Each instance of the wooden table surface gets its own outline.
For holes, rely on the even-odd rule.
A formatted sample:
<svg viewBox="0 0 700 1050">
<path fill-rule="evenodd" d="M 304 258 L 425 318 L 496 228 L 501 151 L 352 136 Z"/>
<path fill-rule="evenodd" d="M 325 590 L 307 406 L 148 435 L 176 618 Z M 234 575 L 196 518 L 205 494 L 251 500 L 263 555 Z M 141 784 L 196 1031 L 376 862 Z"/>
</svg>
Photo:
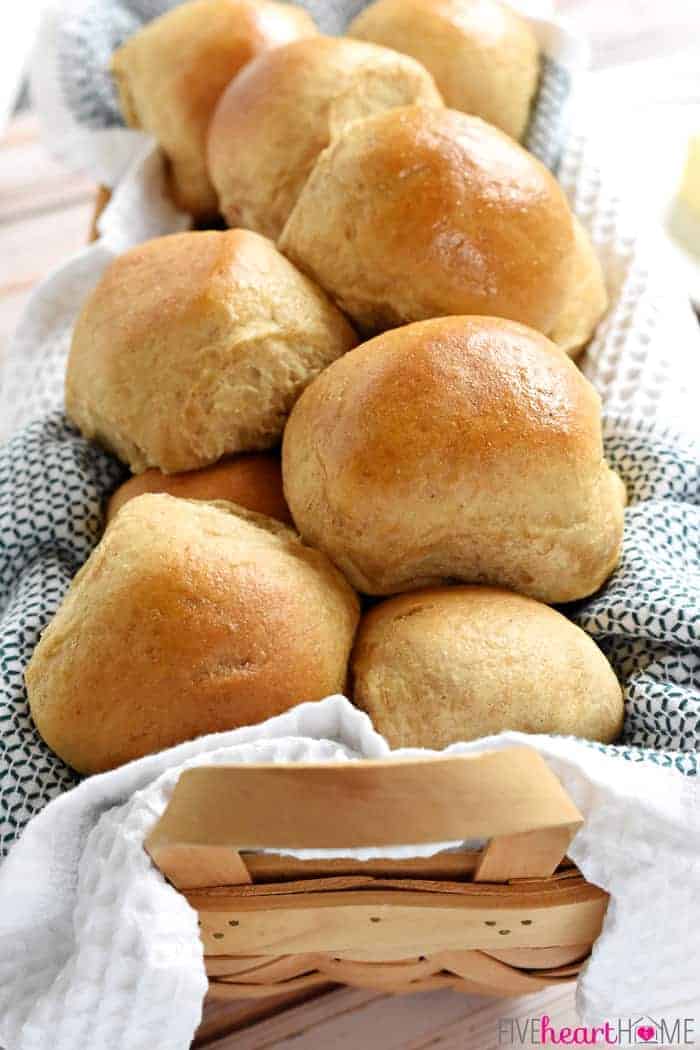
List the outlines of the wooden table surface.
<svg viewBox="0 0 700 1050">
<path fill-rule="evenodd" d="M 531 996 L 514 1000 L 488 1000 L 446 991 L 399 997 L 346 988 L 260 1000 L 207 1003 L 194 1046 L 230 1050 L 269 1050 L 291 1047 L 301 1050 L 486 1050 L 510 1043 L 499 1041 L 499 1020 L 534 1017 L 547 1013 L 555 1025 L 576 1025 L 573 984 Z M 84 245 L 93 213 L 94 187 L 87 179 L 66 172 L 48 157 L 39 142 L 36 121 L 31 115 L 16 118 L 0 141 L 0 360 L 33 284 Z M 662 5 L 653 0 L 624 0 L 613 6 L 606 0 L 560 0 L 560 7 L 593 37 L 595 66 L 642 57 L 682 44 L 691 25 L 697 26 L 697 0 L 672 0 Z"/>
</svg>

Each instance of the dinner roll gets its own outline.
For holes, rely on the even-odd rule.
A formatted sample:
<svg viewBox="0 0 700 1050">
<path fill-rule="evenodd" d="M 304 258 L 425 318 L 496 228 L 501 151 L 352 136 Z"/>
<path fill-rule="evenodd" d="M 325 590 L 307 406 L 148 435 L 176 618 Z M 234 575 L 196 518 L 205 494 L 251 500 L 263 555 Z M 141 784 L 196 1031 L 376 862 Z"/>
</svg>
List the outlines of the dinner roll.
<svg viewBox="0 0 700 1050">
<path fill-rule="evenodd" d="M 290 524 L 292 519 L 283 494 L 280 461 L 276 455 L 261 453 L 233 457 L 201 470 L 167 476 L 157 469 L 151 469 L 126 481 L 112 494 L 107 507 L 108 523 L 126 502 L 145 493 L 166 493 L 183 499 L 212 501 L 223 500 L 238 504 L 245 508 Z"/>
<path fill-rule="evenodd" d="M 550 603 L 570 601 L 591 594 L 607 579 L 618 561 L 623 523 L 624 489 L 603 458 L 599 396 L 569 358 L 543 336 L 519 324 L 486 317 L 452 317 L 417 323 L 378 336 L 334 363 L 313 382 L 298 401 L 285 430 L 283 449 L 283 488 L 297 528 L 308 542 L 326 552 L 359 590 L 376 595 L 396 593 L 452 579 L 501 585 Z"/>
<path fill-rule="evenodd" d="M 455 314 L 489 314 L 517 320 L 547 334 L 555 325 L 565 305 L 575 244 L 572 216 L 564 194 L 546 167 L 502 132 L 480 120 L 451 110 L 414 106 L 394 109 L 348 125 L 319 158 L 298 199 L 280 239 L 281 250 L 333 296 L 341 307 L 367 331 L 377 331 L 415 320 Z"/>
<path fill-rule="evenodd" d="M 66 377 L 66 411 L 85 437 L 97 440 L 131 466 L 134 474 L 155 466 L 167 473 L 197 469 L 215 462 L 228 453 L 272 448 L 279 440 L 289 410 L 304 386 L 322 369 L 357 342 L 353 330 L 321 290 L 299 272 L 265 239 L 250 231 L 180 233 L 147 242 L 123 254 L 110 265 L 80 313 L 73 336 Z"/>
<path fill-rule="evenodd" d="M 205 150 L 207 128 L 218 98 L 237 72 L 256 55 L 264 51 L 316 32 L 312 18 L 304 11 L 294 5 L 263 0 L 191 0 L 158 17 L 128 39 L 113 55 L 111 70 L 116 81 L 122 113 L 128 125 L 153 134 L 170 162 L 173 197 L 179 206 L 199 217 L 216 213 L 216 196 L 206 171 Z"/>
<path fill-rule="evenodd" d="M 303 545 L 292 531 L 280 523 L 228 503 L 203 503 L 147 493 L 127 503 L 112 521 L 103 538 L 73 582 L 56 615 L 43 634 L 25 673 L 30 709 L 39 732 L 50 747 L 72 767 L 83 773 L 104 771 L 141 756 L 202 735 L 256 723 L 301 702 L 317 700 L 343 689 L 358 612 L 357 597 L 324 555 Z"/>
<path fill-rule="evenodd" d="M 431 72 L 448 106 L 481 117 L 518 140 L 526 129 L 539 75 L 539 51 L 536 39 L 526 20 L 496 0 L 378 0 L 360 12 L 348 29 L 348 35 L 393 48 L 417 59 Z"/>
<path fill-rule="evenodd" d="M 574 216 L 575 248 L 569 284 L 563 308 L 549 337 L 571 356 L 577 356 L 589 340 L 596 326 L 608 308 L 608 298 L 602 268 L 587 232 L 579 221 Z"/>
<path fill-rule="evenodd" d="M 413 59 L 382 47 L 352 40 L 316 36 L 300 40 L 257 57 L 229 86 L 219 102 L 209 130 L 208 145 L 209 172 L 219 196 L 220 209 L 230 225 L 252 228 L 276 240 L 318 155 L 345 123 L 389 108 L 414 103 L 441 105 L 442 100 L 429 73 Z"/>
<path fill-rule="evenodd" d="M 618 738 L 625 715 L 621 688 L 606 658 L 587 634 L 550 607 L 505 590 L 475 586 L 429 589 L 391 599 L 374 607 L 361 621 L 351 663 L 355 703 L 368 713 L 374 725 L 393 747 L 422 747 L 440 749 L 454 742 L 470 740 L 509 730 L 536 733 L 570 734 L 607 743 Z"/>
</svg>

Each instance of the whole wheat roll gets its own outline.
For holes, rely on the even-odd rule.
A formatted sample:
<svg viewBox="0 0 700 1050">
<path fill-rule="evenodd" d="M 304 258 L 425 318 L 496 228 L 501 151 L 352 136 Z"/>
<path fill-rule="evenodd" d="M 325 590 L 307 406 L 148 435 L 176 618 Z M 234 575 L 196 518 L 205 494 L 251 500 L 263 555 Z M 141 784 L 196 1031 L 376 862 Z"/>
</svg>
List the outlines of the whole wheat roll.
<svg viewBox="0 0 700 1050">
<path fill-rule="evenodd" d="M 418 60 L 432 73 L 447 106 L 482 118 L 517 139 L 522 138 L 527 126 L 539 76 L 539 47 L 535 36 L 526 19 L 496 0 L 377 0 L 359 13 L 348 28 L 348 35 L 393 48 Z"/>
<path fill-rule="evenodd" d="M 169 161 L 172 193 L 178 206 L 201 218 L 216 214 L 217 198 L 206 171 L 206 132 L 217 101 L 229 82 L 251 59 L 262 52 L 316 32 L 315 24 L 306 11 L 296 6 L 271 0 L 189 0 L 150 22 L 134 34 L 113 54 L 111 68 L 117 86 L 122 113 L 128 125 L 149 132 L 157 139 Z"/>
<path fill-rule="evenodd" d="M 354 40 L 318 36 L 302 39 L 258 56 L 229 86 L 220 99 L 208 131 L 208 169 L 219 198 L 220 209 L 230 226 L 247 227 L 277 239 L 319 154 L 345 124 L 383 110 L 414 103 L 442 106 L 442 99 L 429 73 L 417 61 L 383 47 Z"/>
<path fill-rule="evenodd" d="M 623 527 L 624 487 L 603 456 L 599 395 L 567 356 L 542 335 L 517 323 L 486 317 L 452 317 L 417 323 L 379 335 L 334 363 L 307 388 L 290 415 L 283 441 L 284 492 L 298 530 L 307 541 L 327 553 L 359 591 L 384 596 L 452 579 L 500 585 L 549 603 L 570 601 L 591 594 L 606 580 L 618 562 Z"/>
<path fill-rule="evenodd" d="M 622 691 L 613 670 L 592 639 L 560 613 L 540 603 L 505 590 L 477 586 L 425 589 L 381 602 L 364 615 L 358 631 L 351 662 L 354 702 L 368 713 L 376 730 L 386 737 L 391 747 L 420 747 L 440 749 L 459 741 L 471 740 L 509 730 L 531 733 L 568 734 L 608 743 L 620 736 L 624 714 Z"/>
<path fill-rule="evenodd" d="M 284 498 L 279 457 L 271 452 L 236 456 L 200 470 L 167 475 L 158 469 L 152 468 L 139 475 L 133 476 L 117 488 L 108 501 L 106 517 L 108 523 L 128 501 L 147 493 L 163 493 L 183 499 L 211 501 L 221 500 L 238 504 L 248 510 L 292 524 L 291 515 Z"/>
<path fill-rule="evenodd" d="M 154 466 L 167 474 L 199 469 L 233 453 L 264 450 L 278 445 L 288 412 L 304 386 L 331 361 L 357 343 L 354 331 L 325 294 L 278 252 L 270 241 L 250 231 L 233 230 L 184 233 L 158 238 L 135 247 L 112 261 L 83 307 L 76 322 L 67 367 L 65 393 L 67 414 L 87 438 L 100 442 L 130 466 L 135 474 Z"/>
<path fill-rule="evenodd" d="M 563 308 L 549 336 L 559 346 L 572 357 L 576 357 L 588 342 L 595 327 L 604 315 L 608 307 L 609 301 L 602 266 L 587 232 L 580 221 L 574 216 L 575 249 L 568 288 Z"/>
<path fill-rule="evenodd" d="M 344 689 L 349 655 L 359 614 L 358 598 L 324 555 L 302 544 L 294 532 L 280 523 L 231 504 L 188 501 L 161 494 L 145 494 L 128 502 L 115 516 L 103 538 L 77 576 L 35 650 L 26 673 L 30 710 L 39 731 L 48 745 L 72 767 L 83 773 L 98 772 L 198 736 L 256 723 L 304 701 L 315 701 Z"/>
<path fill-rule="evenodd" d="M 463 314 L 493 315 L 522 322 L 546 334 L 553 331 L 576 294 L 583 266 L 573 217 L 565 195 L 547 168 L 510 138 L 479 119 L 452 110 L 415 106 L 392 109 L 347 125 L 319 157 L 299 196 L 278 243 L 283 252 L 327 291 L 364 332 L 373 333 L 416 320 Z M 584 297 L 576 304 L 577 339 L 589 337 L 601 312 Z"/>
</svg>

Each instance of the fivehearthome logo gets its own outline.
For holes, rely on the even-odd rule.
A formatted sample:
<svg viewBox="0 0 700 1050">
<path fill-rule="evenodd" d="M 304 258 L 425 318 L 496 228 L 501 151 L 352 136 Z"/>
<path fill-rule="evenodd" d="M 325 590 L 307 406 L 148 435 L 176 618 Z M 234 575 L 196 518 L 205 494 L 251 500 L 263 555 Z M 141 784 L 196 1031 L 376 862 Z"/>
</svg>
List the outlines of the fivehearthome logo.
<svg viewBox="0 0 700 1050">
<path fill-rule="evenodd" d="M 643 1015 L 636 1018 L 620 1019 L 595 1026 L 557 1027 L 546 1013 L 540 1017 L 524 1018 L 500 1018 L 498 1024 L 498 1046 L 639 1046 L 654 1047 L 695 1046 L 696 1029 L 694 1017 L 670 1020 Z"/>
</svg>

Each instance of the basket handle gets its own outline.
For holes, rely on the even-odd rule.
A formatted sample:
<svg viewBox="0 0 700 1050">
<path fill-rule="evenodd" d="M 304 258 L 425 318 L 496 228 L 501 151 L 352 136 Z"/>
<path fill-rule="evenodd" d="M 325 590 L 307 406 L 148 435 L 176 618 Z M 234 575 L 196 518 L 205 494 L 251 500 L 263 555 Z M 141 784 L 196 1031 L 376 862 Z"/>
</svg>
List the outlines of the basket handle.
<svg viewBox="0 0 700 1050">
<path fill-rule="evenodd" d="M 470 839 L 490 839 L 476 872 L 476 880 L 500 882 L 516 877 L 552 875 L 583 819 L 540 755 L 527 747 L 478 754 L 317 764 L 243 764 L 194 767 L 182 773 L 167 807 L 145 845 L 159 869 L 179 887 L 243 883 L 251 880 L 239 851 L 265 848 L 306 849 L 380 847 Z"/>
</svg>

